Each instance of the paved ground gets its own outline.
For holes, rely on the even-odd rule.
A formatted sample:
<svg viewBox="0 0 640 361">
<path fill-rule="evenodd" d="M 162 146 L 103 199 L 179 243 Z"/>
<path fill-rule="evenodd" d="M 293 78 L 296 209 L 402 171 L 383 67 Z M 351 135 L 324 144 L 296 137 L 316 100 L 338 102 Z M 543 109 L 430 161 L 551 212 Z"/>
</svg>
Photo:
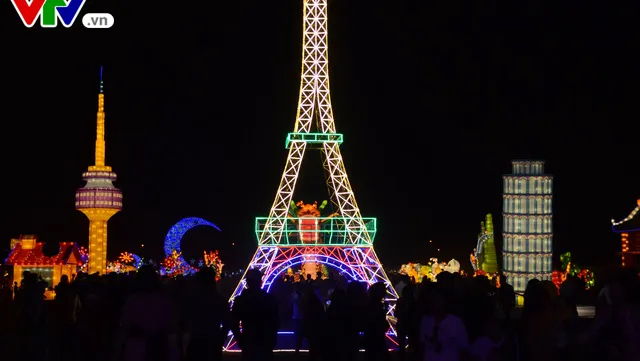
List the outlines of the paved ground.
<svg viewBox="0 0 640 361">
<path fill-rule="evenodd" d="M 595 306 L 578 306 L 577 309 L 578 309 L 578 313 L 581 318 L 594 318 L 595 316 Z"/>
</svg>

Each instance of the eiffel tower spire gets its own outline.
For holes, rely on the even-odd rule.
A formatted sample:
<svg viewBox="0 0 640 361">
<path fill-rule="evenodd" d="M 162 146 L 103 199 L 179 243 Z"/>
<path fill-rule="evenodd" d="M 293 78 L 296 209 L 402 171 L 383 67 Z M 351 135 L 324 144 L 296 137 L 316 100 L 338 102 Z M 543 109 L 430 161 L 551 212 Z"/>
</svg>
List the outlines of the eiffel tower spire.
<svg viewBox="0 0 640 361">
<path fill-rule="evenodd" d="M 286 145 L 289 150 L 288 160 L 265 228 L 265 232 L 261 234 L 260 244 L 280 243 L 286 224 L 290 206 L 303 159 L 307 149 L 318 148 L 322 151 L 323 163 L 327 177 L 326 181 L 334 208 L 340 216 L 345 217 L 345 222 L 340 226 L 348 231 L 346 243 L 355 244 L 372 244 L 372 239 L 362 218 L 344 166 L 340 148 L 343 138 L 342 134 L 337 133 L 332 109 L 329 84 L 327 0 L 304 0 L 301 88 L 294 131 L 288 135 Z"/>
</svg>

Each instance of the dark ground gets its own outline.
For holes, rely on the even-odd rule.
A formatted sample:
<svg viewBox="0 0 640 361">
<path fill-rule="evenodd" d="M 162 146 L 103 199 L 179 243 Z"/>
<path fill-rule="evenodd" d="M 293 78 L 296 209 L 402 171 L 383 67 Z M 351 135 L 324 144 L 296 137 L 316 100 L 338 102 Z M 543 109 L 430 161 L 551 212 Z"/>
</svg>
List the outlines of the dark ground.
<svg viewBox="0 0 640 361">
<path fill-rule="evenodd" d="M 300 361 L 307 360 L 309 356 L 308 353 L 304 353 L 296 354 L 292 352 L 279 352 L 281 353 L 276 353 L 275 357 L 275 361 Z M 240 353 L 225 353 L 223 357 L 223 361 L 237 361 L 242 359 Z M 363 352 L 360 355 L 360 360 L 362 360 Z M 396 359 L 392 357 L 392 361 Z M 353 361 L 358 361 L 357 359 Z"/>
<path fill-rule="evenodd" d="M 299 355 L 292 352 L 275 352 L 275 361 L 299 361 L 308 360 L 309 354 L 305 352 L 301 352 Z M 579 306 L 580 321 L 580 325 L 579 329 L 587 329 L 592 321 L 594 311 L 592 307 Z M 223 359 L 228 361 L 241 360 L 241 354 L 238 352 L 229 352 L 224 354 Z M 514 314 L 511 316 L 515 319 L 519 318 L 519 310 L 515 310 Z M 395 355 L 392 351 L 391 361 L 395 360 Z M 360 360 L 363 360 L 363 352 L 360 355 Z M 284 340 L 279 339 L 279 343 Z M 282 338 L 288 336 L 279 336 Z"/>
</svg>

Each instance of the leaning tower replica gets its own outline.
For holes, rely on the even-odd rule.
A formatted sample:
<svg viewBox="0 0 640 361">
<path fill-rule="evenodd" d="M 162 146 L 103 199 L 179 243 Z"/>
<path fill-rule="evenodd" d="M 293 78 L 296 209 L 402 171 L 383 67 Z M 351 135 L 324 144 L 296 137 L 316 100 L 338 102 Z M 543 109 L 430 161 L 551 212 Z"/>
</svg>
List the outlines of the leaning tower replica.
<svg viewBox="0 0 640 361">
<path fill-rule="evenodd" d="M 551 280 L 553 255 L 552 248 L 553 229 L 552 224 L 552 195 L 553 177 L 544 173 L 544 161 L 521 160 L 512 162 L 512 174 L 503 176 L 503 272 L 516 292 L 524 292 L 528 281 L 534 278 L 542 280 Z"/>
</svg>

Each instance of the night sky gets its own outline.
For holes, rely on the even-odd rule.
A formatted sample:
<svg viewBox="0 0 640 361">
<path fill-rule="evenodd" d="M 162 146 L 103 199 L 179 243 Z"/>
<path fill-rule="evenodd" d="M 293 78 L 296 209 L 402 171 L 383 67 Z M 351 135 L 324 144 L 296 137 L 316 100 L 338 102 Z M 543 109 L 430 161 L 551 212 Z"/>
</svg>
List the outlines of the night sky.
<svg viewBox="0 0 640 361">
<path fill-rule="evenodd" d="M 329 6 L 331 89 L 338 131 L 344 134 L 343 155 L 363 216 L 378 217 L 379 231 L 374 244 L 383 262 L 391 266 L 410 261 L 425 262 L 433 255 L 445 260 L 456 257 L 466 269 L 484 214 L 493 212 L 498 234 L 501 228 L 502 175 L 511 172 L 511 159 L 546 159 L 548 173 L 555 175 L 555 252 L 573 251 L 575 260 L 588 266 L 613 263 L 621 242 L 611 231 L 610 218 L 626 218 L 640 196 L 638 160 L 638 89 L 637 24 L 632 18 L 639 10 L 616 3 L 562 5 L 552 1 L 520 1 L 334 0 Z M 107 162 L 119 176 L 116 186 L 123 190 L 125 210 L 112 218 L 109 225 L 109 258 L 125 250 L 159 260 L 165 234 L 181 218 L 196 215 L 218 224 L 222 233 L 203 227 L 189 232 L 183 241 L 186 258 L 199 258 L 202 248 L 219 249 L 229 268 L 244 268 L 255 250 L 254 217 L 268 215 L 286 159 L 285 136 L 293 130 L 300 84 L 302 0 L 208 2 L 194 10 L 185 7 L 118 8 L 110 1 L 89 0 L 82 12 L 111 12 L 116 26 L 107 30 L 85 29 L 79 20 L 71 29 L 25 28 L 8 0 L 0 7 L 3 60 L 1 110 L 5 216 L 0 219 L 0 247 L 6 254 L 10 238 L 36 233 L 43 241 L 74 241 L 87 245 L 88 219 L 74 208 L 75 190 L 84 185 L 80 174 L 93 164 L 99 69 L 104 64 L 107 144 Z M 310 153 L 294 200 L 327 200 L 319 154 Z"/>
</svg>

